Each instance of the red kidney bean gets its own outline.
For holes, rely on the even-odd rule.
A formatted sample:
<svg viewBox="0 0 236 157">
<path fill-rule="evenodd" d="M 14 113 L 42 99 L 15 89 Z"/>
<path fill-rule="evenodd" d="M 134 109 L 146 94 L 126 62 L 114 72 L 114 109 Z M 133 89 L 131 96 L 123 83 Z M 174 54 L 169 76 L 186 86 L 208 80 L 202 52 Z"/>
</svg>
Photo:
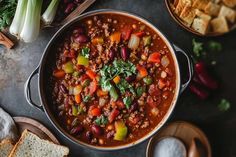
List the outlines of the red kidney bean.
<svg viewBox="0 0 236 157">
<path fill-rule="evenodd" d="M 89 41 L 89 38 L 85 35 L 82 34 L 75 38 L 76 41 L 80 43 L 85 43 Z"/>
<path fill-rule="evenodd" d="M 195 67 L 196 73 L 199 79 L 202 83 L 202 84 L 210 89 L 214 90 L 218 88 L 218 86 L 219 86 L 217 81 L 212 78 L 208 73 L 207 68 L 206 70 L 206 65 L 202 62 L 198 62 L 200 63 L 195 64 Z"/>
<path fill-rule="evenodd" d="M 66 7 L 64 13 L 66 14 L 70 14 L 68 13 L 72 12 L 75 7 L 75 4 L 73 3 L 68 3 Z"/>
<path fill-rule="evenodd" d="M 129 76 L 125 78 L 127 82 L 131 83 L 132 82 L 136 79 L 136 76 L 134 75 L 130 75 L 132 76 Z"/>
<path fill-rule="evenodd" d="M 122 47 L 121 50 L 121 56 L 123 60 L 127 60 L 129 58 L 129 54 L 130 55 L 127 47 Z"/>
<path fill-rule="evenodd" d="M 68 92 L 67 88 L 62 84 L 61 84 L 59 88 L 60 88 L 61 91 L 65 94 L 69 93 Z"/>
<path fill-rule="evenodd" d="M 114 49 L 111 49 L 109 52 L 109 58 L 112 62 L 114 60 L 115 56 L 116 53 Z"/>
<path fill-rule="evenodd" d="M 103 131 L 101 127 L 97 125 L 93 125 L 91 129 L 94 134 L 98 136 L 103 134 Z"/>
<path fill-rule="evenodd" d="M 84 30 L 82 27 L 78 27 L 73 30 L 73 34 L 79 34 L 77 35 L 81 34 L 84 34 L 85 31 Z"/>
<path fill-rule="evenodd" d="M 138 103 L 136 102 L 134 102 L 131 106 L 129 110 L 130 113 L 136 111 L 138 108 Z"/>
<path fill-rule="evenodd" d="M 93 137 L 93 135 L 91 131 L 87 131 L 85 135 L 88 141 L 91 141 Z"/>
<path fill-rule="evenodd" d="M 78 134 L 82 133 L 84 129 L 81 125 L 78 126 L 71 129 L 70 133 L 75 135 Z"/>
<path fill-rule="evenodd" d="M 200 87 L 192 83 L 189 85 L 189 87 L 191 92 L 197 95 L 200 99 L 205 100 L 207 97 L 208 99 L 209 94 L 208 91 L 207 91 Z"/>
</svg>

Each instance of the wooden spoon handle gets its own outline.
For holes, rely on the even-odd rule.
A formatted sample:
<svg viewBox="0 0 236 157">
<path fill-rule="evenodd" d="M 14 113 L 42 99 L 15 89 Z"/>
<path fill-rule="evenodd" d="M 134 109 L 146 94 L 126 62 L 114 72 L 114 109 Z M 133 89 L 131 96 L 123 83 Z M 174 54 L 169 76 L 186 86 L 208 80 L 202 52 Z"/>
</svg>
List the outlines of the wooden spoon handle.
<svg viewBox="0 0 236 157">
<path fill-rule="evenodd" d="M 1 44 L 8 48 L 9 49 L 13 47 L 14 45 L 14 43 L 1 32 L 0 33 L 0 44 Z"/>
<path fill-rule="evenodd" d="M 59 24 L 63 25 L 75 18 L 83 12 L 97 0 L 85 0 L 85 2 L 84 2 L 80 5 L 71 13 Z"/>
</svg>

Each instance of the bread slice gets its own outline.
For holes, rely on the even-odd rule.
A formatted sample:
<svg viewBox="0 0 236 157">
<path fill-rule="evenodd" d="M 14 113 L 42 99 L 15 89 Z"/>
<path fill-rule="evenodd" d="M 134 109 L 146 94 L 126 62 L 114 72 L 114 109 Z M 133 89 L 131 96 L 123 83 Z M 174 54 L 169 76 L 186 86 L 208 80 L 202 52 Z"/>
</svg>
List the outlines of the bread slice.
<svg viewBox="0 0 236 157">
<path fill-rule="evenodd" d="M 0 144 L 0 157 L 8 157 L 8 155 L 9 155 L 11 151 L 14 146 L 12 143 L 12 141 L 8 139 L 4 139 Z"/>
<path fill-rule="evenodd" d="M 41 139 L 36 135 L 32 133 L 27 130 L 24 130 L 24 131 L 21 136 L 21 137 L 17 143 L 14 147 L 9 156 L 10 157 L 63 157 L 68 155 L 69 153 L 69 149 L 66 147 L 58 145 L 46 140 L 42 139 Z"/>
<path fill-rule="evenodd" d="M 206 6 L 204 10 L 205 12 L 206 13 L 213 16 L 218 16 L 220 9 L 221 8 L 220 5 L 216 4 L 212 2 L 209 2 Z"/>
<path fill-rule="evenodd" d="M 191 0 L 179 0 L 177 5 L 175 9 L 175 13 L 178 15 L 180 15 L 183 10 L 186 6 L 191 6 L 191 2 L 192 4 Z"/>
<path fill-rule="evenodd" d="M 193 7 L 201 10 L 204 10 L 210 0 L 195 0 L 193 3 Z"/>
<path fill-rule="evenodd" d="M 223 0 L 223 3 L 229 7 L 234 8 L 236 5 L 236 0 Z"/>
<path fill-rule="evenodd" d="M 193 29 L 201 34 L 205 35 L 206 34 L 208 30 L 209 22 L 211 20 L 207 20 L 199 18 L 195 18 L 193 22 L 192 27 Z"/>
<path fill-rule="evenodd" d="M 225 17 L 218 17 L 216 18 L 211 21 L 211 25 L 213 30 L 213 32 L 220 33 L 225 33 L 229 31 L 229 28 L 226 20 Z"/>
<path fill-rule="evenodd" d="M 220 10 L 219 15 L 220 16 L 226 17 L 226 19 L 232 23 L 234 23 L 236 14 L 234 10 L 230 8 L 223 5 Z"/>
<path fill-rule="evenodd" d="M 191 26 L 192 23 L 196 15 L 195 10 L 190 6 L 186 5 L 180 15 L 180 18 L 185 22 L 187 26 Z"/>
</svg>

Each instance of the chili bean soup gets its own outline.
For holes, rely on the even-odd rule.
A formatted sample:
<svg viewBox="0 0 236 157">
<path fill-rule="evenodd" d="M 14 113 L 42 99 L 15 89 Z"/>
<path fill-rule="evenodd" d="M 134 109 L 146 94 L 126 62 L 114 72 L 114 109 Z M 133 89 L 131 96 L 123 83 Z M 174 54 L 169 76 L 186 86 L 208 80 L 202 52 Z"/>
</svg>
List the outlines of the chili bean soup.
<svg viewBox="0 0 236 157">
<path fill-rule="evenodd" d="M 72 135 L 76 138 L 88 144 L 102 146 L 117 146 L 127 144 L 135 141 L 143 137 L 155 128 L 160 122 L 167 112 L 170 106 L 174 96 L 176 85 L 176 73 L 172 56 L 166 44 L 156 32 L 143 23 L 131 18 L 122 15 L 104 14 L 96 16 L 91 16 L 84 19 L 72 28 L 64 38 L 57 48 L 57 59 L 53 70 L 52 77 L 53 92 L 52 99 L 54 100 L 52 105 L 56 108 L 55 112 L 62 126 Z"/>
</svg>

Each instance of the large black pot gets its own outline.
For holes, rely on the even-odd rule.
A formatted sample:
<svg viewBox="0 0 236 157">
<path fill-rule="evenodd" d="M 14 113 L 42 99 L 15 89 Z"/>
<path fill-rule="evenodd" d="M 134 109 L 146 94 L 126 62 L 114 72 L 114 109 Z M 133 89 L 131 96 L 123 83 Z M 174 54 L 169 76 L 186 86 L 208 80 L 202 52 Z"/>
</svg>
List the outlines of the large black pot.
<svg viewBox="0 0 236 157">
<path fill-rule="evenodd" d="M 170 116 L 176 104 L 177 100 L 179 96 L 189 84 L 193 73 L 193 68 L 191 60 L 185 52 L 176 46 L 172 44 L 167 39 L 158 29 L 146 20 L 136 15 L 122 11 L 110 10 L 98 10 L 96 11 L 88 12 L 76 18 L 62 27 L 52 38 L 49 42 L 45 49 L 39 65 L 32 73 L 27 80 L 25 84 L 25 96 L 28 103 L 32 106 L 37 108 L 42 111 L 46 113 L 47 116 L 57 130 L 67 138 L 73 142 L 91 148 L 99 150 L 115 150 L 127 148 L 135 145 L 144 141 L 150 137 L 154 134 L 160 129 Z M 50 51 L 55 49 L 58 44 L 69 29 L 76 24 L 82 19 L 89 16 L 97 15 L 99 14 L 104 14 L 123 15 L 128 17 L 126 18 L 133 18 L 144 23 L 151 28 L 163 39 L 170 50 L 174 61 L 176 74 L 176 89 L 174 97 L 172 102 L 168 111 L 160 123 L 150 132 L 142 138 L 134 142 L 120 146 L 110 147 L 95 146 L 87 144 L 77 139 L 68 133 L 63 127 L 57 119 L 53 112 L 52 105 L 52 101 L 51 92 L 48 88 L 50 80 L 49 80 L 52 74 L 52 68 L 55 63 L 56 55 L 55 51 Z M 180 74 L 179 64 L 176 57 L 176 53 L 181 53 L 186 59 L 188 64 L 188 68 L 189 76 L 188 81 L 184 83 L 181 83 Z M 30 87 L 31 79 L 37 74 L 38 76 L 38 89 L 41 102 L 39 106 L 33 102 L 31 98 L 31 92 Z"/>
</svg>

